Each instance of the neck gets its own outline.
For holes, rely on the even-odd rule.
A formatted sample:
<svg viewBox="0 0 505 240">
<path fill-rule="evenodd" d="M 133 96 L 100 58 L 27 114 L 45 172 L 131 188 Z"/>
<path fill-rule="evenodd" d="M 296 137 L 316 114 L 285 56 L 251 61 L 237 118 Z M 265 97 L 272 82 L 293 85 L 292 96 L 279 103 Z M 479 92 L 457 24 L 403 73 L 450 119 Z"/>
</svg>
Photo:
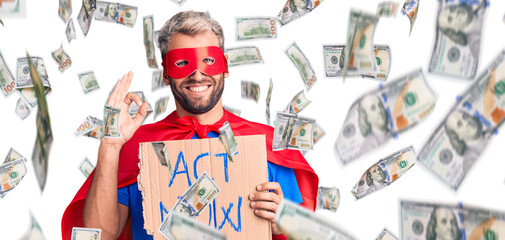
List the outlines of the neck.
<svg viewBox="0 0 505 240">
<path fill-rule="evenodd" d="M 220 120 L 224 114 L 224 110 L 222 104 L 222 97 L 218 102 L 212 109 L 205 113 L 199 114 L 194 114 L 187 111 L 176 101 L 176 112 L 178 117 L 180 118 L 185 116 L 189 116 L 194 118 L 202 125 L 208 125 L 213 124 Z"/>
</svg>

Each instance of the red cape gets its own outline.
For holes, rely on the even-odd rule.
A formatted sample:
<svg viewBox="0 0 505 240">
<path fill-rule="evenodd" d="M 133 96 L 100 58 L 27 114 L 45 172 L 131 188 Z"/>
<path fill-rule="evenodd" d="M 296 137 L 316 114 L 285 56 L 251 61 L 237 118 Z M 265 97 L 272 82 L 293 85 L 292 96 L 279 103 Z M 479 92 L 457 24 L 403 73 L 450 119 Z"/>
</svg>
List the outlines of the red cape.
<svg viewBox="0 0 505 240">
<path fill-rule="evenodd" d="M 225 110 L 222 118 L 216 123 L 212 125 L 201 125 L 198 129 L 207 129 L 214 130 L 215 126 L 220 126 L 228 120 L 235 136 L 264 134 L 266 136 L 267 160 L 273 163 L 293 169 L 296 177 L 303 201 L 300 205 L 305 207 L 314 211 L 316 207 L 318 184 L 318 177 L 299 151 L 295 150 L 272 151 L 273 128 L 269 126 L 249 121 L 232 114 Z M 191 139 L 196 131 L 189 125 L 194 124 L 198 125 L 195 119 L 187 117 L 178 118 L 175 111 L 164 119 L 158 122 L 141 126 L 135 133 L 131 139 L 123 146 L 120 153 L 118 173 L 118 189 L 136 182 L 139 171 L 138 165 L 139 143 L 144 142 Z M 67 240 L 71 240 L 72 227 L 83 227 L 83 209 L 85 201 L 94 173 L 93 171 L 79 190 L 72 201 L 66 209 L 63 215 L 62 222 L 62 239 Z M 117 239 L 131 239 L 131 225 L 130 220 L 126 225 L 121 236 Z M 196 132 L 201 136 L 203 132 Z M 207 134 L 203 133 L 203 137 Z"/>
</svg>

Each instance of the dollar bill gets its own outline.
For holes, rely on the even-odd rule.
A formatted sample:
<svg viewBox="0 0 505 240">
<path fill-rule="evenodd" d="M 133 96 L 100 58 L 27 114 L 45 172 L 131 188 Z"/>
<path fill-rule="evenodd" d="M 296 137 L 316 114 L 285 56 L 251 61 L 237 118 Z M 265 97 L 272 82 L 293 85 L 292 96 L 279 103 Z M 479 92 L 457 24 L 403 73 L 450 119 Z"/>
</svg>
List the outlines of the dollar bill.
<svg viewBox="0 0 505 240">
<path fill-rule="evenodd" d="M 264 39 L 277 38 L 276 19 L 272 17 L 245 17 L 241 18 L 237 17 L 235 18 L 236 24 L 236 40 Z"/>
<path fill-rule="evenodd" d="M 265 112 L 266 120 L 267 124 L 270 125 L 270 106 L 272 91 L 273 87 L 273 83 L 271 78 L 270 77 L 269 88 L 267 93 L 266 102 L 266 108 Z"/>
<path fill-rule="evenodd" d="M 18 160 L 22 159 L 23 160 L 26 162 L 26 158 L 23 156 L 18 152 L 12 148 L 11 147 L 4 161 L 4 163 L 12 162 Z"/>
<path fill-rule="evenodd" d="M 226 235 L 222 232 L 219 231 L 214 228 L 204 224 L 195 219 L 185 216 L 176 212 L 170 212 L 165 218 L 162 223 L 158 231 L 169 240 L 186 239 L 194 239 L 217 240 L 226 240 Z"/>
<path fill-rule="evenodd" d="M 99 139 L 103 138 L 103 132 L 102 130 L 104 125 L 102 120 L 92 117 L 94 122 L 95 120 L 96 122 L 91 130 L 86 133 L 83 134 L 83 136 L 86 136 L 92 138 Z"/>
<path fill-rule="evenodd" d="M 1 3 L 0 12 L 0 16 L 5 17 L 23 17 L 23 19 L 26 15 L 26 7 L 27 1 L 25 0 L 5 0 Z"/>
<path fill-rule="evenodd" d="M 306 98 L 304 90 L 303 90 L 296 94 L 286 108 L 286 111 L 290 113 L 296 114 L 303 110 L 303 109 L 311 103 L 311 101 Z"/>
<path fill-rule="evenodd" d="M 377 71 L 372 73 L 358 74 L 352 74 L 348 72 L 347 77 L 361 77 L 379 80 L 384 81 L 388 78 L 391 67 L 391 51 L 389 45 L 376 44 L 374 47 L 374 53 L 377 67 Z M 325 68 L 326 77 L 343 77 L 343 73 L 345 58 L 344 52 L 345 50 L 345 45 L 323 45 L 323 49 Z"/>
<path fill-rule="evenodd" d="M 272 147 L 274 152 L 275 151 L 287 149 L 308 150 L 313 150 L 313 128 L 316 121 L 312 119 L 303 117 L 288 113 L 282 112 L 278 112 L 274 123 L 275 127 Z"/>
<path fill-rule="evenodd" d="M 140 107 L 134 102 L 130 105 L 129 110 L 129 114 L 132 118 L 136 116 Z M 147 102 L 147 98 L 143 92 L 144 91 L 133 91 L 135 92 L 130 92 L 139 96 L 140 97 L 142 102 Z M 146 117 L 153 112 L 153 110 L 149 102 L 148 103 L 148 107 Z M 145 121 L 145 118 L 144 119 Z"/>
<path fill-rule="evenodd" d="M 307 90 L 311 90 L 310 89 L 317 80 L 315 73 L 308 60 L 305 56 L 301 51 L 298 46 L 294 41 L 285 51 L 286 54 L 297 68 L 299 72 Z"/>
<path fill-rule="evenodd" d="M 94 169 L 95 168 L 91 162 L 89 161 L 87 157 L 80 163 L 79 168 L 79 170 L 84 174 L 87 179 L 91 173 Z"/>
<path fill-rule="evenodd" d="M 335 213 L 339 205 L 340 199 L 339 189 L 335 187 L 326 187 L 320 186 L 318 189 L 316 210 L 322 209 L 329 210 Z"/>
<path fill-rule="evenodd" d="M 156 31 L 154 31 L 153 34 L 154 42 L 156 47 L 159 49 L 159 44 L 158 40 L 160 31 L 158 30 Z"/>
<path fill-rule="evenodd" d="M 99 83 L 98 82 L 95 76 L 93 71 L 86 71 L 88 72 L 79 73 L 78 76 L 83 92 L 86 94 L 92 91 L 100 89 Z"/>
<path fill-rule="evenodd" d="M 32 78 L 30 74 L 30 70 L 28 58 L 23 57 L 17 59 L 17 68 L 16 87 L 25 103 L 32 108 L 36 107 L 38 104 L 38 100 L 32 80 Z M 44 90 L 46 95 L 51 91 L 51 87 L 46 70 L 45 64 L 43 59 L 39 57 L 33 57 L 31 58 L 41 80 L 43 85 Z"/>
<path fill-rule="evenodd" d="M 384 2 L 380 2 L 378 5 L 377 12 L 375 13 L 379 16 L 391 17 L 395 17 L 397 13 L 398 5 L 398 3 L 396 2 L 390 1 L 386 1 Z"/>
<path fill-rule="evenodd" d="M 358 182 L 351 191 L 355 198 L 358 199 L 362 198 L 372 193 L 388 186 L 407 172 L 416 162 L 416 157 L 415 152 L 412 146 L 410 146 L 384 158 L 380 159 L 377 163 L 370 167 L 362 176 Z"/>
<path fill-rule="evenodd" d="M 153 21 L 153 15 L 148 15 L 150 16 L 145 16 L 143 19 L 143 25 L 144 33 L 143 31 L 144 41 L 144 45 L 146 50 L 146 54 L 147 62 L 149 67 L 157 69 L 158 67 L 156 59 L 154 46 L 153 39 L 154 24 Z"/>
<path fill-rule="evenodd" d="M 251 99 L 255 101 L 256 102 L 258 102 L 260 94 L 260 89 L 259 84 L 256 83 L 251 81 L 241 81 L 241 97 L 245 99 Z"/>
<path fill-rule="evenodd" d="M 180 6 L 182 6 L 186 1 L 187 0 L 170 0 Z"/>
<path fill-rule="evenodd" d="M 119 127 L 119 115 L 121 110 L 118 108 L 113 107 L 105 104 L 104 109 L 104 125 L 102 129 L 102 132 L 104 132 L 100 135 L 106 138 L 108 137 L 117 138 L 121 137 L 121 133 Z"/>
<path fill-rule="evenodd" d="M 465 231 L 463 232 L 467 235 L 463 239 L 503 239 L 503 236 L 505 236 L 505 212 L 492 210 L 487 209 L 478 207 L 470 207 L 466 205 L 461 209 L 462 214 L 459 215 L 463 217 Z"/>
<path fill-rule="evenodd" d="M 95 2 L 94 0 L 83 0 L 83 4 L 78 15 L 78 22 L 80 27 L 83 32 L 84 36 L 87 36 L 88 33 L 90 28 L 91 22 L 92 22 L 96 7 Z"/>
<path fill-rule="evenodd" d="M 63 72 L 71 66 L 72 62 L 69 55 L 63 50 L 63 46 L 61 45 L 58 49 L 52 52 L 51 53 L 52 56 L 54 60 L 58 63 L 59 67 L 58 70 L 61 72 Z"/>
<path fill-rule="evenodd" d="M 223 104 L 223 108 L 227 111 L 237 116 L 240 116 L 241 114 L 241 110 L 239 109 L 237 109 L 224 105 Z"/>
<path fill-rule="evenodd" d="M 326 135 L 326 133 L 318 123 L 316 122 L 313 128 L 313 145 L 314 145 L 322 138 Z M 301 151 L 301 152 L 304 156 L 308 151 Z"/>
<path fill-rule="evenodd" d="M 230 125 L 228 121 L 226 121 L 220 129 L 219 127 L 219 139 L 223 144 L 226 151 L 228 155 L 228 159 L 232 162 L 233 162 L 233 156 L 238 153 L 237 152 L 237 143 Z"/>
<path fill-rule="evenodd" d="M 117 3 L 100 1 L 96 1 L 96 5 L 95 20 L 110 22 L 112 22 L 130 27 L 134 26 L 137 16 L 137 7 Z"/>
<path fill-rule="evenodd" d="M 7 162 L 0 165 L 0 194 L 3 195 L 7 192 L 15 188 L 24 177 L 27 171 L 25 163 L 25 159 L 19 159 L 13 161 Z"/>
<path fill-rule="evenodd" d="M 154 116 L 153 119 L 156 120 L 156 117 L 161 114 L 165 112 L 166 112 L 169 99 L 168 95 L 167 97 L 162 97 L 155 102 Z"/>
<path fill-rule="evenodd" d="M 410 28 L 409 35 L 411 34 L 412 30 L 413 27 L 417 17 L 419 5 L 420 0 L 405 0 L 405 2 L 402 8 L 402 15 L 406 15 L 409 18 L 410 22 Z M 445 1 L 447 0 L 442 0 Z M 448 0 L 451 1 L 453 0 Z"/>
<path fill-rule="evenodd" d="M 31 83 L 38 103 L 37 107 L 36 124 L 37 133 L 36 140 L 32 154 L 32 162 L 41 191 L 43 191 L 47 177 L 47 173 L 49 154 L 53 141 L 53 137 L 46 95 L 47 90 L 45 81 L 43 81 L 43 76 L 40 74 L 43 63 L 37 61 L 33 61 L 27 52 L 27 60 Z M 17 87 L 24 86 L 18 82 Z M 45 67 L 43 67 L 44 73 L 45 71 Z M 47 80 L 47 73 L 45 77 Z M 18 79 L 19 81 L 19 74 Z"/>
<path fill-rule="evenodd" d="M 154 70 L 152 74 L 152 91 L 153 91 L 166 87 L 170 86 L 164 84 L 163 74 L 163 70 L 159 69 L 161 70 Z"/>
<path fill-rule="evenodd" d="M 16 109 L 15 111 L 18 116 L 23 120 L 30 115 L 31 111 L 30 109 L 21 98 L 17 100 Z"/>
<path fill-rule="evenodd" d="M 438 2 L 438 12 L 436 20 L 436 29 L 435 40 L 428 70 L 429 72 L 462 79 L 474 79 L 478 66 L 482 39 L 482 31 L 484 28 L 484 22 L 489 2 L 488 0 L 478 0 L 472 1 L 456 0 L 452 1 L 448 0 L 442 0 Z"/>
<path fill-rule="evenodd" d="M 87 116 L 85 120 L 78 128 L 75 133 L 75 135 L 80 136 L 78 135 L 83 135 L 91 131 L 97 127 L 97 125 L 102 125 L 103 123 L 102 121 L 96 118 L 91 116 Z"/>
<path fill-rule="evenodd" d="M 433 109 L 437 99 L 437 95 L 428 84 L 420 68 L 399 78 L 383 86 L 381 85 L 379 89 L 371 91 L 363 95 L 354 102 L 351 106 L 335 143 L 334 149 L 338 158 L 344 165 L 370 151 L 377 148 L 391 138 L 411 128 L 424 119 Z"/>
<path fill-rule="evenodd" d="M 155 152 L 161 165 L 164 166 L 168 167 L 169 172 L 170 176 L 169 176 L 171 179 L 173 172 L 172 166 L 168 155 L 168 154 L 166 146 L 164 142 L 152 142 L 152 145 Z"/>
<path fill-rule="evenodd" d="M 283 198 L 276 212 L 274 220 L 276 225 L 288 239 L 299 240 L 311 239 L 340 240 L 352 240 L 357 238 L 355 238 L 337 226 L 332 221 L 325 219 L 321 216 L 310 211 Z"/>
<path fill-rule="evenodd" d="M 280 12 L 277 18 L 281 26 L 285 25 L 294 20 L 310 12 L 318 6 L 324 0 L 300 0 L 302 1 L 287 0 L 287 1 L 283 8 Z"/>
<path fill-rule="evenodd" d="M 59 0 L 59 4 L 58 13 L 59 17 L 62 19 L 65 24 L 67 21 L 71 15 L 72 11 L 71 0 Z"/>
<path fill-rule="evenodd" d="M 498 131 L 499 127 L 503 124 L 505 117 L 505 51 L 501 51 L 499 55 L 482 74 L 478 76 L 462 94 L 458 97 L 456 102 L 442 121 L 435 129 L 423 147 L 418 155 L 418 161 L 424 165 L 453 189 L 457 190 L 468 172 L 477 160 L 491 139 Z"/>
<path fill-rule="evenodd" d="M 31 212 L 30 210 L 30 218 L 31 220 L 30 227 L 28 230 L 19 240 L 46 240 L 46 239 L 41 228 L 39 224 Z"/>
<path fill-rule="evenodd" d="M 101 238 L 101 229 L 87 228 L 72 227 L 72 233 L 71 240 L 100 240 Z"/>
<path fill-rule="evenodd" d="M 228 57 L 228 66 L 231 67 L 245 64 L 264 63 L 263 59 L 258 48 L 254 46 L 244 46 L 246 47 L 231 48 L 225 49 L 224 54 L 229 56 Z"/>
<path fill-rule="evenodd" d="M 391 231 L 386 228 L 384 228 L 381 233 L 380 233 L 376 239 L 377 240 L 399 240 L 399 238 L 394 235 Z"/>
<path fill-rule="evenodd" d="M 344 63 L 343 74 L 344 80 L 347 75 L 363 74 L 371 72 L 376 72 L 376 62 L 374 56 L 374 47 L 373 40 L 375 31 L 378 21 L 378 17 L 379 16 L 351 9 L 349 16 L 346 45 L 344 56 L 350 56 L 348 57 L 344 57 Z"/>
<path fill-rule="evenodd" d="M 65 32 L 67 39 L 68 43 L 69 43 L 74 39 L 76 39 L 76 35 L 74 23 L 72 18 L 70 18 L 67 24 L 66 30 Z"/>
<path fill-rule="evenodd" d="M 196 182 L 191 185 L 183 194 L 176 203 L 170 212 L 176 212 L 189 217 L 196 218 L 201 211 L 211 202 L 212 202 L 219 193 L 220 189 L 209 176 L 205 171 L 199 177 Z"/>
<path fill-rule="evenodd" d="M 1 52 L 0 53 L 0 87 L 5 97 L 9 96 L 12 92 L 13 93 L 16 87 L 16 82 L 11 72 L 7 66 L 5 61 Z"/>
</svg>

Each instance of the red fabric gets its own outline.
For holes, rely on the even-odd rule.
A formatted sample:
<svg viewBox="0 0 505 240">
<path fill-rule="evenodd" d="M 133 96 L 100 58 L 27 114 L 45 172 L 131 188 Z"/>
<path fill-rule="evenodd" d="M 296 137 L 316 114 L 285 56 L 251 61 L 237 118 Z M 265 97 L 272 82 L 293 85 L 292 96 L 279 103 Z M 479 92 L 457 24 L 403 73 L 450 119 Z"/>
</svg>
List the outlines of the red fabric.
<svg viewBox="0 0 505 240">
<path fill-rule="evenodd" d="M 287 240 L 287 237 L 286 236 L 281 234 L 282 235 L 272 235 L 272 240 Z"/>
<path fill-rule="evenodd" d="M 267 159 L 271 162 L 276 164 L 294 169 L 294 171 L 303 201 L 300 205 L 305 207 L 314 211 L 316 206 L 318 183 L 318 177 L 299 151 L 294 150 L 272 151 L 273 128 L 269 126 L 248 121 L 232 114 L 225 110 L 223 116 L 219 121 L 212 125 L 200 125 L 193 117 L 186 117 L 178 118 L 175 111 L 164 119 L 158 122 L 141 126 L 135 133 L 131 139 L 123 146 L 120 153 L 118 173 L 118 189 L 136 182 L 139 171 L 138 165 L 139 143 L 144 142 L 191 139 L 195 133 L 201 138 L 205 138 L 209 131 L 217 131 L 228 120 L 235 136 L 264 134 L 266 137 Z M 94 173 L 93 171 L 78 192 L 63 214 L 62 223 L 62 239 L 67 240 L 71 240 L 72 227 L 84 227 L 82 215 L 84 204 Z M 124 232 L 131 232 L 131 223 L 127 224 L 123 233 L 119 239 L 131 239 L 131 233 L 129 235 Z"/>
<path fill-rule="evenodd" d="M 217 75 L 223 73 L 228 73 L 228 68 L 227 61 L 221 48 L 214 46 L 206 46 L 208 47 L 186 48 L 180 48 L 171 50 L 165 55 L 165 59 L 161 62 L 164 69 L 164 76 L 169 76 L 176 79 L 185 78 L 197 70 L 208 75 Z M 209 57 L 213 59 L 214 63 L 205 63 L 203 60 Z M 176 63 L 180 60 L 185 60 L 187 64 L 179 66 Z"/>
</svg>

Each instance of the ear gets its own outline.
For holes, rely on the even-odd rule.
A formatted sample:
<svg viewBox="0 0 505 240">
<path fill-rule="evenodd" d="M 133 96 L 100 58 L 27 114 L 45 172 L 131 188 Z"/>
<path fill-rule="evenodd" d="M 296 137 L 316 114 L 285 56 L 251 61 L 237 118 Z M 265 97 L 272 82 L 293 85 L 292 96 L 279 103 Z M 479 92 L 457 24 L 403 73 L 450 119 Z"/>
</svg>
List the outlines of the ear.
<svg viewBox="0 0 505 240">
<path fill-rule="evenodd" d="M 227 78 L 229 75 L 230 74 L 225 72 L 224 74 L 224 78 Z M 224 56 L 227 62 L 228 62 L 228 56 L 229 58 L 228 54 L 225 54 Z"/>
<path fill-rule="evenodd" d="M 169 84 L 170 86 L 170 81 L 168 77 L 164 77 L 164 85 L 168 86 Z"/>
</svg>

